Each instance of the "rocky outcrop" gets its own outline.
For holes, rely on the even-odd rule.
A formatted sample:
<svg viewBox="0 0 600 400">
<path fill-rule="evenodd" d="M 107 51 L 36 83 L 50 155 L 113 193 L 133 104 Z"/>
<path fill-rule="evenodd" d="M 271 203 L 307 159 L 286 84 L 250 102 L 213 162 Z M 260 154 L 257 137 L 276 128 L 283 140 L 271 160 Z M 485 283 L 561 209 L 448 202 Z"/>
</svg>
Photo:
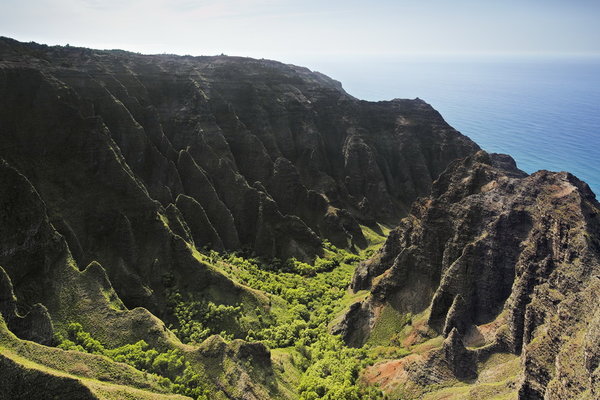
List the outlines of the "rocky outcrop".
<svg viewBox="0 0 600 400">
<path fill-rule="evenodd" d="M 297 215 L 311 230 L 324 235 L 318 227 L 329 206 L 349 211 L 352 219 L 361 222 L 396 222 L 418 195 L 426 194 L 433 179 L 455 158 L 471 153 L 477 146 L 448 126 L 432 108 L 421 100 L 398 100 L 376 103 L 360 102 L 344 92 L 339 83 L 307 69 L 269 61 L 227 57 L 205 57 L 143 56 L 121 52 L 104 52 L 73 48 L 54 48 L 2 39 L 1 47 L 5 79 L 11 79 L 3 88 L 8 94 L 23 79 L 29 80 L 24 92 L 57 98 L 53 91 L 60 89 L 62 102 L 68 103 L 84 117 L 99 122 L 135 177 L 151 197 L 166 207 L 181 193 L 193 197 L 202 205 L 213 225 L 225 243 L 236 248 L 236 233 L 243 245 L 251 245 L 256 238 L 247 224 L 253 223 L 259 206 L 256 201 L 245 204 L 244 198 L 256 197 L 254 182 L 260 181 L 282 214 Z M 6 126 L 16 128 L 14 122 L 25 112 L 32 113 L 40 128 L 56 118 L 34 109 L 37 103 L 5 96 Z M 344 224 L 326 233 L 347 236 Z M 236 232 L 232 232 L 232 216 Z"/>
<path fill-rule="evenodd" d="M 594 317 L 589 324 L 585 335 L 584 348 L 584 358 L 587 378 L 589 383 L 591 398 L 600 396 L 600 311 L 596 310 Z"/>
<path fill-rule="evenodd" d="M 113 363 L 104 357 L 76 352 L 67 352 L 48 346 L 55 345 L 53 320 L 62 334 L 67 323 L 78 322 L 109 348 L 135 343 L 142 339 L 154 349 L 190 350 L 180 343 L 163 322 L 144 308 L 128 309 L 114 289 L 110 277 L 100 263 L 93 261 L 86 266 L 79 266 L 71 254 L 65 237 L 59 234 L 50 222 L 44 202 L 27 179 L 3 161 L 0 165 L 0 181 L 8 190 L 0 192 L 0 209 L 10 211 L 10 216 L 2 214 L 6 219 L 0 228 L 0 263 L 7 268 L 0 267 L 0 340 L 2 347 L 0 356 L 1 396 L 6 394 L 10 399 L 59 397 L 63 398 L 86 398 L 89 386 L 70 376 L 83 374 L 103 381 L 115 379 L 121 387 L 106 389 L 129 398 L 131 375 L 146 385 L 147 375 L 123 364 Z M 193 241 L 190 231 L 177 208 L 169 206 L 165 211 L 158 214 L 156 228 L 161 229 L 170 251 L 172 265 L 168 275 L 158 272 L 165 288 L 177 284 L 178 290 L 202 293 L 220 304 L 240 304 L 242 296 L 247 303 L 242 304 L 268 313 L 267 301 L 263 296 L 233 282 L 211 267 L 199 261 L 190 246 Z M 232 373 L 229 382 L 236 382 L 241 374 L 245 377 L 240 385 L 253 381 L 245 371 L 247 362 L 255 362 L 261 365 L 263 374 L 269 374 L 271 369 L 270 352 L 261 344 L 246 343 L 238 340 L 226 350 L 229 359 L 237 363 L 236 374 Z M 123 217 L 117 220 L 115 232 L 126 242 L 121 248 L 125 256 L 131 257 L 131 248 L 137 240 L 127 219 Z M 117 279 L 134 281 L 127 293 L 129 297 L 136 295 L 141 298 L 149 294 L 135 291 L 137 287 L 145 287 L 134 277 L 126 275 Z M 224 366 L 220 365 L 205 382 L 218 391 Z M 251 384 L 254 391 L 264 393 L 266 382 Z M 179 396 L 154 396 L 150 393 L 135 398 L 184 398 Z M 208 359 L 199 359 L 196 364 L 202 372 Z M 110 368 L 125 369 L 116 378 Z M 47 346 L 31 347 L 36 343 L 24 342 L 18 339 L 30 340 Z M 24 387 L 31 384 L 45 385 L 45 389 Z M 104 365 L 94 369 L 98 358 Z M 181 283 L 180 272 L 189 282 Z M 157 384 L 152 390 L 166 391 Z M 269 398 L 270 395 L 260 394 L 257 399 Z M 20 284 L 13 286 L 12 276 Z M 152 266 L 155 270 L 160 268 L 158 262 Z M 11 359 L 16 354 L 17 363 Z"/>
<path fill-rule="evenodd" d="M 461 294 L 457 294 L 454 298 L 452 305 L 448 311 L 446 317 L 442 332 L 444 336 L 448 336 L 454 329 L 463 334 L 465 334 L 470 326 L 468 322 L 470 318 L 466 304 Z"/>
<path fill-rule="evenodd" d="M 193 198 L 183 194 L 177 195 L 176 204 L 177 208 L 182 213 L 189 228 L 193 239 L 195 243 L 203 244 L 215 250 L 220 251 L 225 249 L 223 242 L 219 234 L 214 228 L 201 205 Z M 237 243 L 235 238 L 233 243 Z"/>
<path fill-rule="evenodd" d="M 442 348 L 443 354 L 434 358 L 445 361 L 455 377 L 462 380 L 475 378 L 477 376 L 476 369 L 476 358 L 474 353 L 465 348 L 462 337 L 456 328 L 453 328 L 443 343 L 443 347 Z"/>
<path fill-rule="evenodd" d="M 444 356 L 457 378 L 465 378 L 463 365 L 468 357 L 457 345 L 459 336 L 477 347 L 477 360 L 485 360 L 491 353 L 507 351 L 521 355 L 523 380 L 518 390 L 522 398 L 570 398 L 594 390 L 596 366 L 593 345 L 584 350 L 584 337 L 595 337 L 593 317 L 597 306 L 595 296 L 600 268 L 600 250 L 598 235 L 600 231 L 599 205 L 589 187 L 570 174 L 540 171 L 528 176 L 517 169 L 509 157 L 481 152 L 452 163 L 433 185 L 431 197 L 421 199 L 414 204 L 411 212 L 392 233 L 378 254 L 358 269 L 353 282 L 354 290 L 369 288 L 371 294 L 365 301 L 352 307 L 338 328 L 348 342 L 357 344 L 356 331 L 365 341 L 376 322 L 379 308 L 387 304 L 406 313 L 426 315 L 428 327 L 448 337 L 444 343 Z"/>
<path fill-rule="evenodd" d="M 397 224 L 382 249 L 357 269 L 350 289 L 370 291 L 366 300 L 354 303 L 334 329 L 354 346 L 365 344 L 383 316 L 403 317 L 383 323 L 395 345 L 404 341 L 411 348 L 431 339 L 424 352 L 393 363 L 397 375 L 416 386 L 478 382 L 481 363 L 502 352 L 521 359 L 518 385 L 512 376 L 508 389 L 526 399 L 596 398 L 599 391 L 597 294 L 600 289 L 600 208 L 588 186 L 570 174 L 541 171 L 527 177 L 510 157 L 478 151 L 478 146 L 446 124 L 440 115 L 421 99 L 363 102 L 348 95 L 337 81 L 303 68 L 271 61 L 232 57 L 146 56 L 124 52 L 52 47 L 0 38 L 0 201 L 0 311 L 10 330 L 21 338 L 49 344 L 55 329 L 75 320 L 104 343 L 117 346 L 143 339 L 160 349 L 180 348 L 202 371 L 207 366 L 206 376 L 220 395 L 231 398 L 268 399 L 281 395 L 268 348 L 260 344 L 210 338 L 200 348 L 190 349 L 180 344 L 160 319 L 171 321 L 166 294 L 173 289 L 219 304 L 239 305 L 270 319 L 270 299 L 231 280 L 205 260 L 197 250 L 242 251 L 261 257 L 310 261 L 323 254 L 323 240 L 353 251 L 368 245 L 360 225 Z M 0 361 L 14 372 L 11 379 L 20 385 L 39 382 L 52 388 L 60 379 L 26 371 L 5 357 Z M 64 388 L 78 392 L 77 382 L 68 381 Z"/>
<path fill-rule="evenodd" d="M 218 388 L 225 394 L 226 398 L 255 400 L 262 399 L 279 398 L 283 396 L 273 368 L 270 350 L 263 343 L 251 343 L 240 340 L 235 340 L 229 343 L 225 342 L 220 336 L 214 335 L 205 340 L 194 354 L 200 360 L 207 365 L 218 365 L 220 368 L 214 368 L 208 371 L 209 375 L 214 377 L 217 381 L 225 382 L 225 386 L 219 383 Z"/>
</svg>

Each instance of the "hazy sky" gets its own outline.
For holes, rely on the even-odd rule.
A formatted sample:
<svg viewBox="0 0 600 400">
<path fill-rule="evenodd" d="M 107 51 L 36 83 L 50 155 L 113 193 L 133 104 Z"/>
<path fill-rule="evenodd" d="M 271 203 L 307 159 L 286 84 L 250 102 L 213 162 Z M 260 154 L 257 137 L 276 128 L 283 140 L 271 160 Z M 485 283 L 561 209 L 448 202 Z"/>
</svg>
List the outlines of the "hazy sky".
<svg viewBox="0 0 600 400">
<path fill-rule="evenodd" d="M 67 44 L 98 48 L 119 48 L 147 53 L 169 53 L 198 55 L 227 54 L 288 60 L 308 56 L 385 55 L 435 53 L 600 53 L 600 0 L 477 0 L 382 0 L 378 1 L 336 0 L 117 0 L 0 0 L 0 34 L 20 40 L 52 44 Z"/>
</svg>

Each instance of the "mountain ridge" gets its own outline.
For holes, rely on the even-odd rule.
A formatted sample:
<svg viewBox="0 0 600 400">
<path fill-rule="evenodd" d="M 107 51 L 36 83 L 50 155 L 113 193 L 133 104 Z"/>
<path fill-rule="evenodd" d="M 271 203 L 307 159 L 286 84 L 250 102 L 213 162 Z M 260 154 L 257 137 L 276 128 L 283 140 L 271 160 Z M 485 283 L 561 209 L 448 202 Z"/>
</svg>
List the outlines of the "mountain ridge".
<svg viewBox="0 0 600 400">
<path fill-rule="evenodd" d="M 383 398 L 376 385 L 389 395 L 444 395 L 456 389 L 458 398 L 487 385 L 512 398 L 557 398 L 562 395 L 593 396 L 598 390 L 597 313 L 592 298 L 598 264 L 598 204 L 589 188 L 568 173 L 523 174 L 509 156 L 488 153 L 447 124 L 439 113 L 421 99 L 366 102 L 347 95 L 339 82 L 308 69 L 274 61 L 224 56 L 141 55 L 129 52 L 28 44 L 0 37 L 0 179 L 5 189 L 0 195 L 0 312 L 0 362 L 11 374 L 1 392 L 23 397 L 23 382 L 37 381 L 91 398 L 164 398 L 171 393 L 201 399 Z M 541 331 L 552 328 L 571 332 L 576 341 Z M 389 226 L 398 225 L 377 252 Z"/>
<path fill-rule="evenodd" d="M 417 394 L 429 386 L 455 380 L 477 382 L 483 363 L 493 355 L 506 353 L 520 356 L 524 365 L 513 370 L 514 377 L 508 384 L 518 388 L 518 398 L 531 399 L 593 398 L 598 392 L 598 381 L 594 374 L 596 368 L 584 362 L 590 355 L 578 339 L 587 332 L 588 340 L 597 341 L 588 327 L 593 324 L 598 269 L 600 265 L 598 239 L 600 206 L 589 186 L 568 173 L 539 171 L 531 175 L 523 174 L 507 156 L 491 155 L 482 151 L 452 163 L 433 185 L 431 196 L 415 202 L 411 213 L 390 236 L 378 254 L 358 268 L 352 284 L 353 290 L 369 289 L 370 297 L 354 305 L 335 329 L 354 345 L 365 343 L 384 317 L 382 308 L 391 307 L 399 313 L 419 316 L 420 323 L 411 322 L 397 328 L 404 329 L 395 339 L 412 345 L 440 335 L 445 339 L 441 347 L 414 355 L 397 370 L 398 381 L 417 387 Z M 370 367 L 371 382 L 377 382 L 376 373 L 390 367 L 384 363 Z M 511 391 L 500 382 L 498 390 Z M 390 392 L 396 390 L 384 382 Z"/>
</svg>

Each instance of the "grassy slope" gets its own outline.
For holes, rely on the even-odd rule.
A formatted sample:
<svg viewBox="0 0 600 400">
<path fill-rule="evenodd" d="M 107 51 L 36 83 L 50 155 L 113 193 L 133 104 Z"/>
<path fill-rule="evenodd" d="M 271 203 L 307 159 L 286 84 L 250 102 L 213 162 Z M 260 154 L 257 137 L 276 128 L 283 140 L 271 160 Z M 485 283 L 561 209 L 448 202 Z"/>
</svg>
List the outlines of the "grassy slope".
<svg viewBox="0 0 600 400">
<path fill-rule="evenodd" d="M 245 387 L 239 382 L 254 381 L 262 383 L 249 387 L 260 392 L 262 396 L 285 399 L 298 397 L 298 385 L 306 374 L 306 359 L 298 347 L 276 347 L 271 350 L 273 376 L 269 375 L 269 371 L 235 360 L 222 351 L 211 357 L 206 344 L 200 347 L 184 345 L 165 327 L 164 323 L 144 309 L 127 310 L 114 292 L 102 268 L 93 263 L 80 273 L 71 258 L 67 254 L 64 268 L 58 268 L 55 280 L 60 297 L 48 305 L 59 331 L 63 330 L 67 322 L 79 321 L 107 347 L 114 347 L 144 339 L 159 349 L 180 348 L 196 370 L 215 381 L 227 383 L 232 376 L 244 376 L 235 386 L 225 387 L 230 394 L 243 394 Z M 239 337 L 252 328 L 258 329 L 266 324 L 275 326 L 290 323 L 291 308 L 303 303 L 302 294 L 323 286 L 326 291 L 318 294 L 323 300 L 305 302 L 310 314 L 307 323 L 314 319 L 320 320 L 324 330 L 353 303 L 365 297 L 368 291 L 354 292 L 339 290 L 349 283 L 356 263 L 342 263 L 332 270 L 301 276 L 294 273 L 248 269 L 244 263 L 230 262 L 224 257 L 191 249 L 192 256 L 215 274 L 223 273 L 251 294 L 244 305 L 244 322 L 234 326 L 223 328 Z M 73 380 L 89 389 L 99 399 L 140 399 L 183 398 L 182 396 L 170 395 L 158 383 L 156 378 L 127 365 L 113 362 L 105 357 L 47 347 L 20 340 L 10 333 L 2 320 L 0 326 L 0 353 L 24 369 Z M 428 315 L 402 315 L 388 307 L 381 310 L 380 317 L 365 346 L 370 357 L 377 361 L 394 360 L 411 354 L 423 355 L 432 349 L 441 348 L 442 337 L 433 337 L 424 325 Z M 398 396 L 437 399 L 510 399 L 515 397 L 514 386 L 518 369 L 518 358 L 495 356 L 480 366 L 480 378 L 474 383 L 449 382 L 443 386 L 431 386 L 422 391 L 409 387 L 402 387 L 392 393 Z M 363 226 L 363 231 L 370 244 L 360 255 L 361 260 L 368 257 L 382 244 L 389 230 L 382 226 L 377 231 Z M 335 251 L 326 251 L 326 258 L 336 257 Z M 263 286 L 265 280 L 275 282 L 272 286 Z M 215 287 L 214 297 L 222 296 Z M 283 289 L 296 290 L 293 295 Z"/>
<path fill-rule="evenodd" d="M 423 400 L 481 400 L 485 399 L 496 400 L 516 400 L 518 397 L 515 389 L 518 379 L 520 360 L 517 355 L 509 354 L 495 354 L 479 367 L 479 376 L 476 382 L 469 384 L 457 382 L 452 386 L 447 388 L 435 389 L 423 396 Z"/>
<path fill-rule="evenodd" d="M 29 374 L 33 372 L 53 378 L 67 379 L 82 386 L 82 397 L 86 392 L 85 387 L 98 399 L 172 399 L 185 399 L 186 397 L 168 394 L 152 375 L 145 374 L 125 364 L 113 362 L 105 357 L 88 354 L 75 351 L 65 351 L 60 349 L 40 345 L 32 342 L 20 340 L 9 331 L 3 319 L 0 316 L 0 354 L 14 364 L 14 368 L 21 370 L 20 374 Z"/>
<path fill-rule="evenodd" d="M 364 371 L 362 379 L 370 383 L 387 383 L 378 377 L 389 372 L 390 368 L 398 370 L 392 373 L 393 379 L 389 386 L 385 387 L 384 391 L 393 398 L 406 399 L 448 400 L 508 400 L 517 398 L 516 386 L 521 373 L 519 356 L 511 354 L 495 354 L 478 366 L 478 378 L 472 382 L 463 382 L 456 380 L 450 380 L 443 383 L 421 387 L 407 381 L 400 371 L 405 365 L 423 359 L 430 351 L 442 348 L 444 338 L 427 328 L 428 309 L 419 315 L 401 315 L 389 307 L 382 309 L 380 318 L 365 345 L 376 364 Z"/>
<path fill-rule="evenodd" d="M 205 345 L 199 347 L 184 345 L 166 328 L 163 322 L 144 309 L 127 310 L 114 291 L 100 264 L 92 263 L 83 272 L 79 270 L 68 252 L 60 261 L 61 267 L 55 269 L 53 280 L 57 296 L 47 304 L 59 332 L 64 332 L 67 324 L 76 321 L 80 323 L 109 349 L 143 339 L 158 349 L 179 348 L 197 371 L 214 381 L 221 381 L 228 393 L 241 395 L 249 388 L 268 398 L 298 398 L 298 384 L 302 379 L 307 366 L 302 354 L 294 347 L 272 349 L 273 372 L 231 357 L 230 350 L 220 350 L 213 354 Z M 343 262 L 332 270 L 303 276 L 294 273 L 268 272 L 270 279 L 277 282 L 276 287 L 291 291 L 277 294 L 254 288 L 245 281 L 257 271 L 248 274 L 243 266 L 226 262 L 223 258 L 211 259 L 209 255 L 191 249 L 194 258 L 215 273 L 224 273 L 240 283 L 251 295 L 244 307 L 244 329 L 259 328 L 265 324 L 275 326 L 289 322 L 290 309 L 314 295 L 316 286 L 323 291 L 308 304 L 310 311 L 309 321 L 316 319 L 314 330 L 326 334 L 327 324 L 350 304 L 367 293 L 354 294 L 344 290 L 350 280 L 354 270 L 355 262 Z M 119 398 L 182 398 L 169 395 L 154 377 L 125 364 L 113 362 L 106 357 L 48 347 L 20 340 L 10 333 L 3 322 L 0 331 L 1 354 L 23 368 L 73 380 L 88 388 L 97 398 L 115 399 Z M 366 234 L 371 246 L 360 254 L 365 259 L 385 240 L 384 236 L 367 228 Z M 227 386 L 233 376 L 240 379 L 232 386 Z M 326 258 L 332 258 L 339 254 L 328 250 Z M 298 301 L 290 299 L 299 296 Z"/>
</svg>

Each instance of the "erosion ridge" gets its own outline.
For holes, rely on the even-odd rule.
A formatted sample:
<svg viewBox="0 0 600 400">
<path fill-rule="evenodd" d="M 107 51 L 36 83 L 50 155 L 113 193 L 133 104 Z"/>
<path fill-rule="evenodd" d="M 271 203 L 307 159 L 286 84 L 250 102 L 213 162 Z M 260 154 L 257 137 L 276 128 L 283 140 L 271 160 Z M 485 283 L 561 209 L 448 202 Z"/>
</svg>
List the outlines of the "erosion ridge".
<svg viewBox="0 0 600 400">
<path fill-rule="evenodd" d="M 321 258 L 321 268 L 349 271 L 344 261 L 356 257 L 335 248 L 357 253 L 382 232 L 380 224 L 393 224 L 406 214 L 412 200 L 427 193 L 434 178 L 454 159 L 476 152 L 478 146 L 446 124 L 440 115 L 421 99 L 372 103 L 360 101 L 345 93 L 338 82 L 308 69 L 271 61 L 232 57 L 148 56 L 125 52 L 41 45 L 0 38 L 0 179 L 5 189 L 1 194 L 0 261 L 3 293 L 0 306 L 4 320 L 3 362 L 13 375 L 3 393 L 25 396 L 19 383 L 33 379 L 78 384 L 87 397 L 113 398 L 132 382 L 118 378 L 99 390 L 92 381 L 120 368 L 106 360 L 101 368 L 92 358 L 81 356 L 74 371 L 64 350 L 27 347 L 26 340 L 125 361 L 137 368 L 159 375 L 160 386 L 141 380 L 132 386 L 147 391 L 138 398 L 157 397 L 165 390 L 199 398 L 210 392 L 212 398 L 294 398 L 298 384 L 276 369 L 264 345 L 228 340 L 269 334 L 289 304 L 275 293 L 268 293 L 240 284 L 241 278 L 224 270 L 230 269 L 227 258 L 216 260 L 210 251 L 239 251 L 271 260 L 274 266 L 293 258 L 312 263 Z M 212 337 L 199 348 L 182 344 L 166 325 L 177 327 L 179 337 L 188 341 L 200 340 L 209 332 L 227 334 L 228 341 Z M 208 328 L 192 318 L 210 306 L 220 317 Z M 288 355 L 273 355 L 281 363 L 290 363 Z M 371 238 L 364 237 L 362 226 L 370 226 Z M 300 272 L 315 267 L 299 263 Z"/>
<path fill-rule="evenodd" d="M 428 192 L 432 180 L 454 159 L 477 150 L 474 143 L 447 125 L 438 113 L 420 99 L 374 103 L 358 101 L 345 93 L 337 82 L 307 69 L 270 61 L 230 57 L 143 56 L 132 53 L 25 44 L 4 38 L 0 42 L 2 91 L 0 113 L 3 132 L 0 156 L 29 180 L 44 201 L 52 225 L 64 236 L 76 261 L 83 266 L 95 260 L 105 267 L 114 287 L 127 306 L 143 306 L 158 314 L 162 307 L 156 294 L 162 287 L 161 274 L 175 268 L 165 246 L 178 246 L 179 237 L 197 248 L 248 249 L 261 256 L 310 260 L 322 253 L 323 238 L 342 248 L 359 248 L 367 245 L 358 224 L 393 223 L 403 216 L 413 200 Z M 13 279 L 17 294 L 20 290 L 20 281 Z M 171 231 L 178 239 L 166 239 Z"/>
<path fill-rule="evenodd" d="M 570 174 L 542 171 L 527 176 L 508 155 L 488 154 L 447 124 L 432 107 L 420 99 L 365 102 L 346 94 L 340 83 L 320 73 L 274 61 L 225 56 L 205 57 L 142 54 L 42 45 L 0 38 L 0 205 L 0 377 L 0 399 L 59 397 L 100 399 L 366 399 L 382 399 L 379 388 L 393 398 L 452 398 L 595 399 L 599 396 L 600 320 L 596 297 L 600 284 L 600 207 L 588 186 Z"/>
<path fill-rule="evenodd" d="M 389 393 L 410 389 L 404 395 L 420 397 L 434 385 L 452 387 L 457 381 L 477 384 L 487 373 L 483 364 L 494 355 L 511 353 L 520 356 L 521 366 L 512 366 L 506 382 L 494 382 L 496 392 L 525 399 L 596 398 L 600 392 L 596 347 L 589 345 L 600 340 L 596 329 L 598 277 L 600 269 L 600 206 L 589 187 L 569 173 L 537 172 L 529 176 L 518 170 L 510 157 L 481 152 L 452 163 L 432 186 L 432 195 L 415 202 L 411 212 L 390 235 L 380 251 L 357 269 L 352 285 L 354 290 L 369 289 L 368 299 L 354 305 L 335 329 L 354 345 L 365 344 L 383 322 L 386 307 L 398 313 L 412 315 L 408 323 L 396 322 L 396 334 L 387 340 L 412 348 L 414 353 L 401 362 L 387 361 L 368 368 L 367 380 L 381 383 Z M 463 385 L 464 390 L 441 392 L 439 398 L 467 398 L 469 390 Z M 434 343 L 437 334 L 446 338 L 443 344 L 419 350 L 418 343 Z M 393 367 L 395 379 L 380 373 Z"/>
</svg>

